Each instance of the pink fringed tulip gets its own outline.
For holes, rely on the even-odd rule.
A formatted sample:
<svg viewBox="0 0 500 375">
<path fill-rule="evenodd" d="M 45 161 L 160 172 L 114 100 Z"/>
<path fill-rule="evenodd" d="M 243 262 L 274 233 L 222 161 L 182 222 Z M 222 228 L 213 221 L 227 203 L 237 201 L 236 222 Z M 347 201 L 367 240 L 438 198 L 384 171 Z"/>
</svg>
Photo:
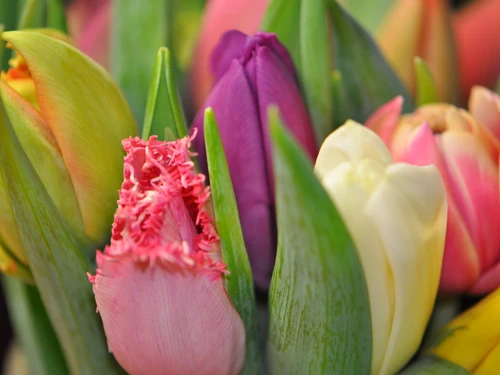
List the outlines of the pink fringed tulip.
<svg viewBox="0 0 500 375">
<path fill-rule="evenodd" d="M 227 272 L 221 260 L 218 237 L 210 213 L 209 189 L 204 186 L 205 177 L 195 171 L 189 150 L 190 139 L 186 138 L 176 142 L 162 143 L 153 137 L 146 141 L 131 137 L 123 142 L 127 154 L 124 166 L 124 179 L 113 226 L 111 245 L 105 248 L 104 253 L 97 252 L 97 276 L 91 276 L 98 310 L 102 318 L 109 348 L 123 368 L 131 375 L 163 375 L 202 374 L 237 375 L 242 370 L 245 352 L 245 334 L 242 321 L 232 305 L 224 289 L 223 274 Z"/>
<path fill-rule="evenodd" d="M 109 40 L 111 9 L 111 0 L 73 0 L 68 7 L 66 12 L 69 32 L 74 39 L 79 49 L 104 67 L 108 67 Z"/>
<path fill-rule="evenodd" d="M 192 68 L 193 92 L 195 100 L 196 108 L 200 108 L 205 100 L 214 84 L 215 80 L 210 69 L 210 57 L 214 48 L 217 44 L 224 33 L 229 30 L 236 29 L 247 34 L 252 34 L 256 32 L 262 19 L 269 0 L 210 0 L 207 5 L 196 49 Z"/>
<path fill-rule="evenodd" d="M 396 0 L 392 4 L 383 22 L 379 27 L 376 34 L 376 38 L 384 54 L 402 80 L 411 91 L 415 91 L 416 86 L 414 68 L 414 57 L 418 56 L 424 59 L 435 77 L 441 100 L 448 102 L 456 102 L 458 98 L 458 74 L 451 22 L 451 13 L 448 2 L 443 0 Z"/>
<path fill-rule="evenodd" d="M 489 88 L 493 88 L 500 77 L 500 24 L 499 20 L 500 8 L 500 0 L 482 0 L 472 2 L 457 13 L 453 19 L 453 25 L 457 48 L 458 57 L 462 88 L 462 97 L 466 99 L 469 96 L 471 88 L 475 85 L 481 85 Z"/>
<path fill-rule="evenodd" d="M 445 251 L 440 286 L 441 293 L 457 293 L 466 291 L 475 294 L 487 293 L 500 285 L 500 240 L 498 236 L 500 224 L 499 171 L 499 143 L 493 134 L 500 134 L 500 121 L 499 98 L 493 93 L 481 88 L 475 88 L 471 98 L 470 113 L 447 104 L 437 104 L 422 106 L 413 113 L 401 116 L 402 98 L 396 98 L 377 111 L 365 124 L 377 132 L 389 147 L 395 161 L 405 162 L 418 165 L 434 164 L 440 171 L 447 191 L 448 203 L 448 221 Z"/>
<path fill-rule="evenodd" d="M 213 54 L 212 66 L 217 82 L 201 111 L 197 115 L 193 124 L 203 134 L 203 109 L 212 106 L 216 117 L 226 155 L 237 202 L 244 236 L 256 284 L 264 290 L 268 287 L 274 262 L 276 242 L 273 183 L 271 160 L 271 148 L 268 132 L 267 109 L 269 104 L 277 104 L 284 121 L 311 158 L 315 158 L 317 150 L 311 123 L 300 93 L 292 61 L 285 48 L 279 43 L 274 34 L 260 33 L 250 37 L 236 31 L 232 31 L 225 34 Z M 203 135 L 193 141 L 196 149 L 199 153 L 199 163 L 203 171 L 207 171 L 204 141 Z"/>
</svg>

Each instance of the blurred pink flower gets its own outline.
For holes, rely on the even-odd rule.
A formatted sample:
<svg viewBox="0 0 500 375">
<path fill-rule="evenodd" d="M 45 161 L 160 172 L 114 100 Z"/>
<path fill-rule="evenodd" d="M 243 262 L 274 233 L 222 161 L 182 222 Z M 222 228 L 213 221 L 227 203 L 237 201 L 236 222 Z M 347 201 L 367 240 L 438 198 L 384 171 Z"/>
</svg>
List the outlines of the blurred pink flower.
<svg viewBox="0 0 500 375">
<path fill-rule="evenodd" d="M 109 60 L 109 36 L 110 32 L 111 4 L 111 0 L 75 0 L 71 2 L 66 11 L 68 27 L 68 31 L 75 41 L 78 48 L 107 69 Z"/>
<path fill-rule="evenodd" d="M 218 374 L 237 375 L 242 368 L 245 354 L 245 334 L 242 321 L 229 300 L 224 287 L 223 276 L 227 271 L 221 257 L 218 238 L 210 212 L 209 188 L 204 186 L 205 177 L 195 171 L 191 158 L 189 138 L 166 143 L 151 137 L 147 142 L 133 137 L 122 142 L 127 153 L 124 168 L 124 179 L 113 226 L 111 244 L 97 254 L 97 271 L 95 276 L 90 276 L 99 312 L 102 318 L 110 350 L 124 369 L 132 375 L 179 374 Z"/>
</svg>

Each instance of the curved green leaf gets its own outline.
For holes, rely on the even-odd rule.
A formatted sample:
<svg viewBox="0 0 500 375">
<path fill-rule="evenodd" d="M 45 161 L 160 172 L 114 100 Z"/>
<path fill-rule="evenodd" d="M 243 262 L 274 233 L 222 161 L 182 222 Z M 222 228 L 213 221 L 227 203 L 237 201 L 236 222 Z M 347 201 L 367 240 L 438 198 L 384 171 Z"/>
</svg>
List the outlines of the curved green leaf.
<svg viewBox="0 0 500 375">
<path fill-rule="evenodd" d="M 363 271 L 355 247 L 343 222 L 329 197 L 314 174 L 312 166 L 297 144 L 280 123 L 277 111 L 270 113 L 270 131 L 274 146 L 273 159 L 275 180 L 278 233 L 277 257 L 270 290 L 270 324 L 268 342 L 268 360 L 272 374 L 360 374 L 369 374 L 371 369 L 372 342 L 370 309 L 368 293 Z"/>
<path fill-rule="evenodd" d="M 212 108 L 205 109 L 204 126 L 208 167 L 210 176 L 211 194 L 214 209 L 216 225 L 219 233 L 223 260 L 231 273 L 225 276 L 226 290 L 235 308 L 238 312 L 244 323 L 246 335 L 246 358 L 245 365 L 242 375 L 260 375 L 262 371 L 262 358 L 259 350 L 256 317 L 256 305 L 252 275 L 241 228 L 238 210 L 224 150 Z"/>
<path fill-rule="evenodd" d="M 90 266 L 83 254 L 84 244 L 79 243 L 72 235 L 70 230 L 53 203 L 34 169 L 30 163 L 19 142 L 1 104 L 0 109 L 0 166 L 12 204 L 20 235 L 34 278 L 42 299 L 66 357 L 71 372 L 75 374 L 119 374 L 123 372 L 108 351 L 100 317 L 96 314 L 95 303 L 91 285 L 85 273 L 91 271 Z"/>
<path fill-rule="evenodd" d="M 419 57 L 414 57 L 414 63 L 416 78 L 416 102 L 418 106 L 430 103 L 434 103 L 439 102 L 439 94 L 437 86 L 431 71 L 426 64 L 424 60 Z"/>
</svg>

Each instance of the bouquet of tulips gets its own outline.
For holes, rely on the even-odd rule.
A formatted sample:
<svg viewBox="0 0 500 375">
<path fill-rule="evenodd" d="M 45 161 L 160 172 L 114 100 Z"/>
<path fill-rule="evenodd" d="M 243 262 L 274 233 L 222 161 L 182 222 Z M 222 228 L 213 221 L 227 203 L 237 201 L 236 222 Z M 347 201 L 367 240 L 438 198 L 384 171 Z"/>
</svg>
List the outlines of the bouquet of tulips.
<svg viewBox="0 0 500 375">
<path fill-rule="evenodd" d="M 0 0 L 1 45 L 0 51 L 0 272 L 13 334 L 3 366 L 5 375 L 114 375 L 349 375 L 500 374 L 500 0 L 471 0 L 458 6 L 447 0 Z"/>
</svg>

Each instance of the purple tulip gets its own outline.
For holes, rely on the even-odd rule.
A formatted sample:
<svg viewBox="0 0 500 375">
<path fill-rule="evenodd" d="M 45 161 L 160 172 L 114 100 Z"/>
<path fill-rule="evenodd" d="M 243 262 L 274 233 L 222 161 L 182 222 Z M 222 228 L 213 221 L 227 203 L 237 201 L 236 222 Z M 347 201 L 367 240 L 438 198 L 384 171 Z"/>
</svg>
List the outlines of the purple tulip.
<svg viewBox="0 0 500 375">
<path fill-rule="evenodd" d="M 206 175 L 207 169 L 203 130 L 203 112 L 208 106 L 213 108 L 218 124 L 227 159 L 238 206 L 244 237 L 250 260 L 256 285 L 261 289 L 267 290 L 272 273 L 276 250 L 276 233 L 274 183 L 271 161 L 271 146 L 268 132 L 267 109 L 270 104 L 277 105 L 285 123 L 313 160 L 317 154 L 317 150 L 311 123 L 304 103 L 302 99 L 293 63 L 285 47 L 279 42 L 274 34 L 261 32 L 250 37 L 238 31 L 229 31 L 223 35 L 212 56 L 212 69 L 217 82 L 196 117 L 193 126 L 198 128 L 200 133 L 193 142 L 199 156 L 200 167 Z"/>
</svg>

